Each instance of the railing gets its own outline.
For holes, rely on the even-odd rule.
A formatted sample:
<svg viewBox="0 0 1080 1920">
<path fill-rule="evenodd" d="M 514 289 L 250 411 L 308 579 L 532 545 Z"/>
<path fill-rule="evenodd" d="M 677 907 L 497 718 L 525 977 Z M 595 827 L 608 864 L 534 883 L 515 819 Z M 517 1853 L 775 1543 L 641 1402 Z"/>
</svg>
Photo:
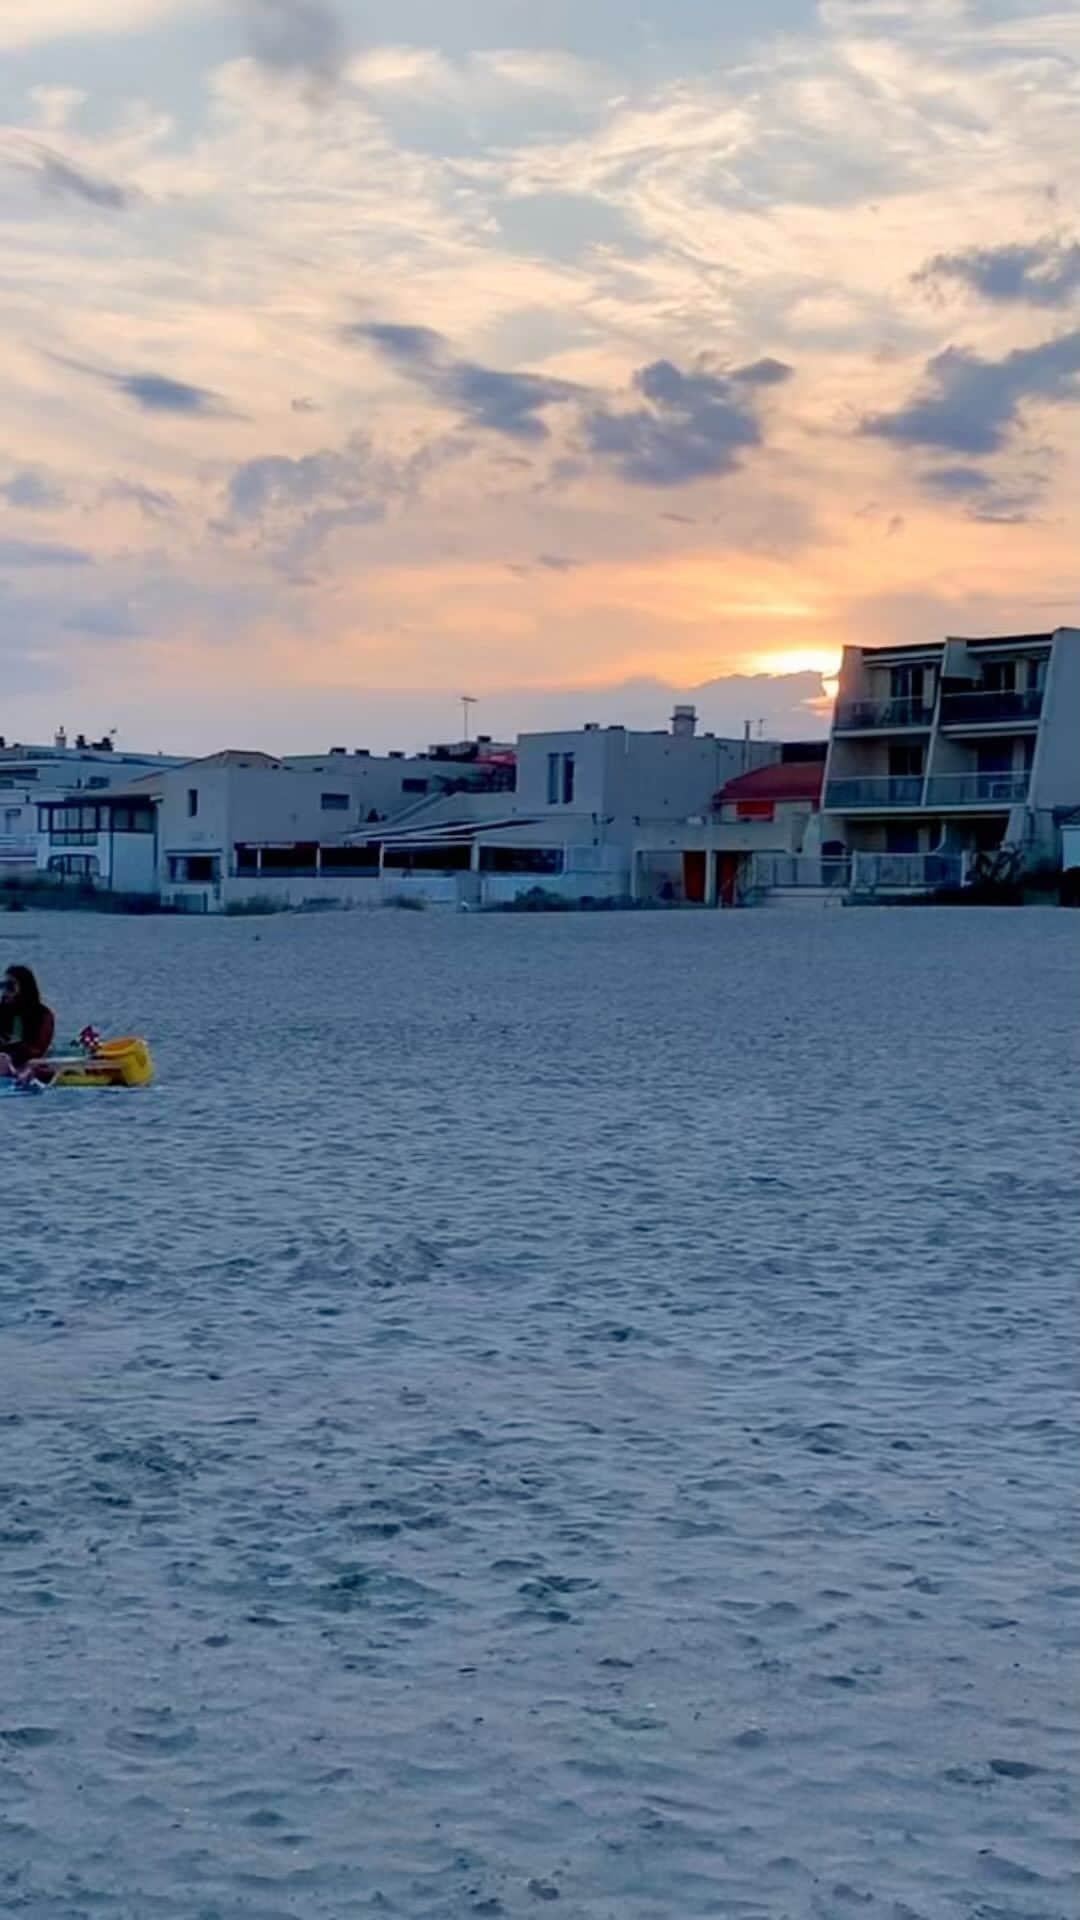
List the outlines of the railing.
<svg viewBox="0 0 1080 1920">
<path fill-rule="evenodd" d="M 35 864 L 37 849 L 36 840 L 13 834 L 0 834 L 0 864 Z"/>
<path fill-rule="evenodd" d="M 845 889 L 850 882 L 851 865 L 850 856 L 819 857 L 773 854 L 754 854 L 750 860 L 749 883 L 751 889 L 789 889 L 802 888 L 825 889 Z"/>
<path fill-rule="evenodd" d="M 1040 688 L 1021 692 L 1001 691 L 943 693 L 941 705 L 941 722 L 943 726 L 960 725 L 992 725 L 1037 719 L 1043 706 L 1043 693 Z"/>
<path fill-rule="evenodd" d="M 927 783 L 927 805 L 937 807 L 966 806 L 982 804 L 1009 805 L 1022 802 L 1027 798 L 1030 777 L 1027 772 L 1017 773 L 980 773 L 933 777 Z"/>
<path fill-rule="evenodd" d="M 922 776 L 834 779 L 827 783 L 824 801 L 825 811 L 845 812 L 863 809 L 877 809 L 912 808 L 922 805 L 924 784 Z"/>
<path fill-rule="evenodd" d="M 834 731 L 844 731 L 919 729 L 928 730 L 933 722 L 933 708 L 920 699 L 896 698 L 883 701 L 859 701 L 838 703 L 835 714 Z"/>
<path fill-rule="evenodd" d="M 960 886 L 964 877 L 964 855 L 876 853 L 857 851 L 852 854 L 851 888 L 853 892 L 891 892 L 930 891 L 943 886 Z"/>
</svg>

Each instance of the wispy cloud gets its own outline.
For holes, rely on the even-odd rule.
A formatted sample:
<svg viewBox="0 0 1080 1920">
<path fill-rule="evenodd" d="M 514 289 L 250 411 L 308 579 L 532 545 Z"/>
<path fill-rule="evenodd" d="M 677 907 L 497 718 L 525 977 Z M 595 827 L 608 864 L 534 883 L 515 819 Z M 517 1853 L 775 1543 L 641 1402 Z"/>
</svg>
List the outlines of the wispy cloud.
<svg viewBox="0 0 1080 1920">
<path fill-rule="evenodd" d="M 550 430 L 542 415 L 549 408 L 579 398 L 583 389 L 568 381 L 529 373 L 507 372 L 453 357 L 445 339 L 433 329 L 377 322 L 347 328 L 348 336 L 371 344 L 442 403 L 456 410 L 470 426 L 522 441 L 540 442 L 549 438 Z"/>
<path fill-rule="evenodd" d="M 0 567 L 15 569 L 37 569 L 83 567 L 93 565 L 93 556 L 84 549 L 62 544 L 29 541 L 0 537 Z"/>
<path fill-rule="evenodd" d="M 130 205 L 133 197 L 132 192 L 115 181 L 86 170 L 70 159 L 37 143 L 32 143 L 30 149 L 39 184 L 43 191 L 57 197 L 74 198 L 84 203 L 109 211 L 121 211 Z"/>
<path fill-rule="evenodd" d="M 965 455 L 988 455 L 1000 450 L 1028 400 L 1080 400 L 1080 328 L 1029 348 L 1018 348 L 995 362 L 960 347 L 950 347 L 928 362 L 922 387 L 909 403 L 893 411 L 870 415 L 863 423 L 863 432 L 902 444 L 934 448 Z"/>
<path fill-rule="evenodd" d="M 1025 304 L 1049 308 L 1064 307 L 1080 294 L 1080 242 L 1045 239 L 1028 244 L 1016 243 L 936 255 L 914 275 L 916 284 L 958 283 L 995 304 Z"/>
<path fill-rule="evenodd" d="M 7 481 L 0 483 L 0 494 L 11 507 L 28 511 L 48 511 L 63 507 L 67 501 L 65 490 L 50 476 L 35 468 L 23 468 L 12 474 Z"/>
<path fill-rule="evenodd" d="M 962 503 L 973 520 L 1006 525 L 1018 525 L 1030 519 L 1045 490 L 1045 476 L 1036 472 L 1017 476 L 1002 475 L 972 464 L 956 463 L 929 470 L 921 475 L 922 486 L 930 493 L 945 501 Z"/>
<path fill-rule="evenodd" d="M 117 372 L 99 368 L 61 355 L 53 355 L 58 363 L 69 367 L 110 387 L 145 413 L 192 419 L 210 418 L 216 419 L 237 417 L 221 395 L 207 388 L 181 381 L 160 373 L 135 371 Z"/>
</svg>

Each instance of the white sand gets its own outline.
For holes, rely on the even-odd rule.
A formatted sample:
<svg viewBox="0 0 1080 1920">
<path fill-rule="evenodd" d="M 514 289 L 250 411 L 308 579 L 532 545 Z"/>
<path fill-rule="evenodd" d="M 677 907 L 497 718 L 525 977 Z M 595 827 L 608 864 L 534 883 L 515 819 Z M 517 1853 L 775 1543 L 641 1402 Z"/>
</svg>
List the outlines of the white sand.
<svg viewBox="0 0 1080 1920">
<path fill-rule="evenodd" d="M 1078 1567 L 1075 1525 L 1079 914 L 919 911 L 499 920 L 406 914 L 213 923 L 5 917 L 0 958 L 37 965 L 68 1033 L 87 1021 L 151 1035 L 162 1079 L 148 1095 L 59 1094 L 2 1103 L 5 1234 L 0 1270 L 0 1910 L 24 1920 L 439 1920 L 552 1912 L 567 1920 L 1065 1920 L 1080 1908 L 1076 1850 Z"/>
</svg>

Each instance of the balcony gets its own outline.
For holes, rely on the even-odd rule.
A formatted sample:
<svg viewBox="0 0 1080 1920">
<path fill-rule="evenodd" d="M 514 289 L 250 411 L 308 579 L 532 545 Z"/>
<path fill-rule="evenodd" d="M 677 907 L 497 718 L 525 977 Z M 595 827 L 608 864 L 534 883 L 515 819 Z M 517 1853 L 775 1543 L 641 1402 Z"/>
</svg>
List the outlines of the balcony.
<svg viewBox="0 0 1080 1920">
<path fill-rule="evenodd" d="M 920 700 L 909 698 L 896 698 L 883 701 L 864 701 L 842 702 L 837 705 L 833 729 L 838 732 L 921 730 L 929 730 L 933 721 L 933 707 Z"/>
<path fill-rule="evenodd" d="M 1023 724 L 1036 722 L 1042 710 L 1043 692 L 1040 688 L 1026 691 L 972 691 L 943 693 L 941 705 L 941 724 L 945 727 L 956 726 L 973 727 Z"/>
<path fill-rule="evenodd" d="M 920 807 L 923 802 L 923 776 L 839 779 L 828 781 L 825 792 L 824 807 L 825 812 L 846 813 L 861 810 L 887 811 Z"/>
<path fill-rule="evenodd" d="M 927 783 L 926 805 L 934 807 L 1007 806 L 1023 802 L 1027 798 L 1030 776 L 1027 772 L 1017 773 L 979 773 L 933 777 Z"/>
</svg>

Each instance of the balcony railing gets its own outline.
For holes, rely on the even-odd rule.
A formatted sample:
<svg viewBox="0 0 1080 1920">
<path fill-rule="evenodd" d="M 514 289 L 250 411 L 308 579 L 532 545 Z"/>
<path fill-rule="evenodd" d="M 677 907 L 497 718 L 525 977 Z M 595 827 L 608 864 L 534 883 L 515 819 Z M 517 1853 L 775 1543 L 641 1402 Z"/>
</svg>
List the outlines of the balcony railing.
<svg viewBox="0 0 1080 1920">
<path fill-rule="evenodd" d="M 833 857 L 757 853 L 752 856 L 749 867 L 749 885 L 751 889 L 786 889 L 807 888 L 817 890 L 831 889 L 846 890 L 851 878 L 851 859 L 849 855 Z"/>
<path fill-rule="evenodd" d="M 983 805 L 1011 805 L 1027 799 L 1030 777 L 1027 772 L 1017 773 L 980 773 L 933 777 L 927 783 L 926 805 L 937 807 Z"/>
<path fill-rule="evenodd" d="M 859 701 L 838 703 L 834 723 L 836 731 L 930 729 L 933 719 L 933 708 L 920 699 L 895 698 L 882 701 Z"/>
<path fill-rule="evenodd" d="M 845 812 L 863 809 L 889 810 L 918 807 L 922 804 L 924 782 L 921 776 L 836 779 L 828 781 L 825 792 L 824 811 Z"/>
<path fill-rule="evenodd" d="M 852 854 L 851 888 L 853 892 L 927 892 L 939 887 L 961 885 L 964 875 L 964 859 L 962 855 L 925 854 L 885 854 L 857 851 Z"/>
<path fill-rule="evenodd" d="M 1042 710 L 1043 694 L 1041 688 L 1018 692 L 1000 691 L 943 693 L 941 705 L 941 722 L 943 726 L 995 725 L 1036 720 Z"/>
</svg>

